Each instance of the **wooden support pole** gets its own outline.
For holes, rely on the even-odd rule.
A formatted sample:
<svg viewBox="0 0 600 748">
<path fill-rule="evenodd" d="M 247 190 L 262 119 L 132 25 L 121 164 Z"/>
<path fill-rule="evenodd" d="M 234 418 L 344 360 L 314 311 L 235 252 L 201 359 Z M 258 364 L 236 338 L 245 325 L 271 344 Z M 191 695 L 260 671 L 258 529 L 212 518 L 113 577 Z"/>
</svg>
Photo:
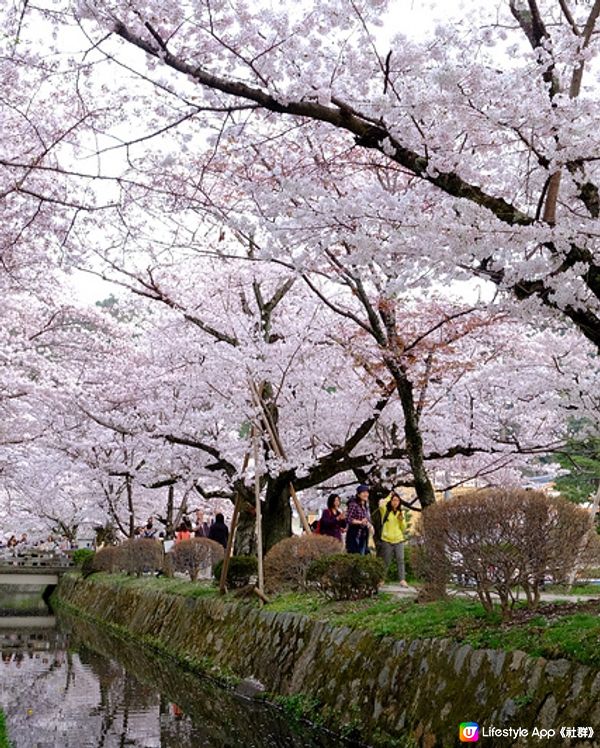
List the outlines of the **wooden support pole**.
<svg viewBox="0 0 600 748">
<path fill-rule="evenodd" d="M 226 582 L 229 565 L 233 550 L 235 534 L 237 527 L 242 499 L 241 493 L 237 490 L 234 505 L 234 510 L 224 558 L 220 576 L 219 591 L 221 595 L 225 594 L 227 590 Z M 249 452 L 246 452 L 243 463 L 242 470 L 242 474 L 246 470 L 249 460 Z"/>
<path fill-rule="evenodd" d="M 260 494 L 261 494 L 260 485 L 259 456 L 259 431 L 256 425 L 253 428 L 253 446 L 254 468 L 255 502 L 256 516 L 255 529 L 256 527 L 257 549 L 258 573 L 258 590 L 264 597 L 264 581 L 263 558 L 262 525 L 262 512 Z"/>
<path fill-rule="evenodd" d="M 259 410 L 261 414 L 261 418 L 268 432 L 270 442 L 274 452 L 282 459 L 286 459 L 284 448 L 279 439 L 276 433 L 275 425 L 273 424 L 269 413 L 262 399 L 261 395 L 258 391 L 255 384 L 250 380 L 250 385 L 255 405 Z"/>
<path fill-rule="evenodd" d="M 226 584 L 228 569 L 233 547 L 235 533 L 240 509 L 241 499 L 240 493 L 237 491 L 235 501 L 233 514 L 227 544 L 220 577 L 219 591 L 221 595 L 226 594 L 227 589 Z"/>
<path fill-rule="evenodd" d="M 233 515 L 221 573 L 219 588 L 221 596 L 225 594 L 227 590 L 226 583 L 229 565 L 233 550 L 234 542 L 242 501 L 242 496 L 238 490 L 235 498 Z M 252 394 L 255 401 L 261 402 L 262 392 L 262 386 L 260 392 L 257 390 L 252 380 L 249 380 Z M 241 473 L 244 475 L 248 466 L 250 455 L 250 449 L 245 454 Z"/>
<path fill-rule="evenodd" d="M 301 504 L 298 498 L 294 486 L 290 481 L 289 488 L 290 494 L 300 518 L 304 530 L 307 534 L 311 534 L 311 529 Z"/>
<path fill-rule="evenodd" d="M 254 587 L 253 590 L 255 594 L 259 597 L 261 601 L 265 604 L 270 602 L 269 598 L 265 595 L 263 591 L 261 591 L 258 587 Z"/>
<path fill-rule="evenodd" d="M 276 429 L 254 382 L 250 379 L 250 387 L 255 404 L 262 413 L 262 419 L 266 427 L 273 450 L 278 457 L 283 460 L 287 460 L 283 446 L 276 432 Z M 300 518 L 303 528 L 306 533 L 310 534 L 311 530 L 302 507 L 292 483 L 290 481 L 289 488 L 290 494 Z"/>
</svg>

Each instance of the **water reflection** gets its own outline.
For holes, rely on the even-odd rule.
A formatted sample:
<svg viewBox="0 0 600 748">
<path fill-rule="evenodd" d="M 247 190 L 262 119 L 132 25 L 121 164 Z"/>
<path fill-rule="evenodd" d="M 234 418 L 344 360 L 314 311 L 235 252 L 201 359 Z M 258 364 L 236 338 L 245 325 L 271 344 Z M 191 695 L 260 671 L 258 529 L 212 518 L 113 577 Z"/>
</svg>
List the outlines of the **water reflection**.
<svg viewBox="0 0 600 748">
<path fill-rule="evenodd" d="M 0 617 L 13 616 L 43 616 L 50 612 L 44 599 L 45 587 L 38 585 L 19 585 L 18 587 L 0 584 Z"/>
<path fill-rule="evenodd" d="M 131 643 L 118 640 L 85 622 L 61 617 L 53 628 L 28 616 L 17 628 L 0 628 L 0 702 L 5 711 L 10 738 L 14 748 L 109 748 L 126 746 L 144 748 L 263 748 L 334 748 L 340 745 L 340 739 L 305 727 L 295 729 L 283 714 L 267 706 L 244 700 L 206 680 L 184 672 L 173 664 Z"/>
</svg>

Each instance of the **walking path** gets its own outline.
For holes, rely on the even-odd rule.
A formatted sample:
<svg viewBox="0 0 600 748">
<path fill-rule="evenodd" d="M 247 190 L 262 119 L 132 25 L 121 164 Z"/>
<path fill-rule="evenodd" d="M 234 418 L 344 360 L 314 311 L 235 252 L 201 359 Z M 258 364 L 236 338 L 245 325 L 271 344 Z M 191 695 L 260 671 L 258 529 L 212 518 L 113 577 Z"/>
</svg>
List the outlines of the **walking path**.
<svg viewBox="0 0 600 748">
<path fill-rule="evenodd" d="M 541 600 L 547 602 L 555 602 L 560 601 L 577 602 L 591 600 L 600 597 L 600 586 L 597 595 L 583 595 L 560 593 L 550 593 L 542 592 L 540 596 Z M 409 599 L 415 599 L 419 591 L 414 587 L 403 587 L 396 583 L 386 583 L 380 587 L 380 591 L 390 593 L 400 598 Z M 452 589 L 448 591 L 450 597 L 455 596 L 469 598 L 478 600 L 475 590 L 457 589 Z"/>
</svg>

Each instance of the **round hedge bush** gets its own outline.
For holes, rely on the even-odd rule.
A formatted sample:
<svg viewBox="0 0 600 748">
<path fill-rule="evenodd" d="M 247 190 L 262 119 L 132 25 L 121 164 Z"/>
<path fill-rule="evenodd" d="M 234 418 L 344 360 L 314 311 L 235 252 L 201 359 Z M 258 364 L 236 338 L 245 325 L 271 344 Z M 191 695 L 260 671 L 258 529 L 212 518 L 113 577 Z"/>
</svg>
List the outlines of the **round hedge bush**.
<svg viewBox="0 0 600 748">
<path fill-rule="evenodd" d="M 335 554 L 339 554 L 343 548 L 341 542 L 329 536 L 315 534 L 307 535 L 293 536 L 281 541 L 272 547 L 265 557 L 264 562 L 265 585 L 268 590 L 286 589 L 301 590 L 306 589 L 306 575 L 312 562 L 318 559 Z"/>
<path fill-rule="evenodd" d="M 177 572 L 188 573 L 192 581 L 196 580 L 200 571 L 204 568 L 210 566 L 212 569 L 218 562 L 223 560 L 224 552 L 223 546 L 214 541 L 207 538 L 202 537 L 200 538 L 192 538 L 177 542 L 169 555 L 172 562 L 172 569 Z"/>
<path fill-rule="evenodd" d="M 337 600 L 355 600 L 376 595 L 378 588 L 385 578 L 385 567 L 382 560 L 371 555 L 345 554 L 338 554 L 312 561 L 307 574 L 307 581 L 310 586 L 318 590 L 328 597 Z"/>
<path fill-rule="evenodd" d="M 258 562 L 256 556 L 232 556 L 229 563 L 226 584 L 228 588 L 235 589 L 239 589 L 249 585 L 258 572 Z M 219 561 L 214 568 L 214 577 L 218 583 L 220 580 L 223 561 Z"/>
</svg>

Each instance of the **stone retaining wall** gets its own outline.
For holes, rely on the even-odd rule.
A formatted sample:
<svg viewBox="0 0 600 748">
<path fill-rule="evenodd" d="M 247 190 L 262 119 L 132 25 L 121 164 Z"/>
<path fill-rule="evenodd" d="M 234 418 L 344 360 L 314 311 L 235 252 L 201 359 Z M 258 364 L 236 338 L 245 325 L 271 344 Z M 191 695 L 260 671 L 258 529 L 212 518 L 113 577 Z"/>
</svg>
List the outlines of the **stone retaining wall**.
<svg viewBox="0 0 600 748">
<path fill-rule="evenodd" d="M 564 660 L 547 661 L 517 652 L 481 650 L 439 639 L 406 642 L 389 638 L 378 638 L 368 632 L 335 627 L 293 613 L 274 613 L 219 599 L 196 599 L 113 587 L 72 575 L 60 580 L 58 599 L 103 622 L 125 627 L 134 635 L 159 641 L 178 657 L 208 658 L 243 678 L 257 678 L 268 691 L 284 695 L 301 693 L 318 698 L 328 726 L 339 731 L 356 728 L 367 743 L 385 746 L 458 746 L 458 724 L 471 720 L 487 726 L 556 729 L 565 726 L 592 726 L 600 732 L 600 671 Z M 599 741 L 563 740 L 557 736 L 551 740 L 494 738 L 479 740 L 481 746 L 600 746 Z"/>
</svg>

